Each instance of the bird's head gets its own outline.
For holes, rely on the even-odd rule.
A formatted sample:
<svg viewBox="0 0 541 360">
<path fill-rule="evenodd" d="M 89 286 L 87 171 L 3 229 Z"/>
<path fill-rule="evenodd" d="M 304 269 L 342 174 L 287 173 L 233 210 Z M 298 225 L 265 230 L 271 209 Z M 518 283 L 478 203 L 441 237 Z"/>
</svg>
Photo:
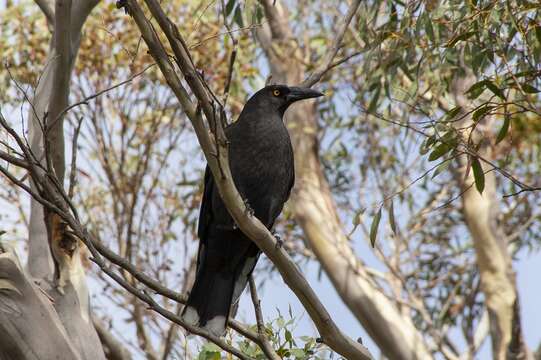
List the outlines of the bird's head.
<svg viewBox="0 0 541 360">
<path fill-rule="evenodd" d="M 319 97 L 325 95 L 317 90 L 313 90 L 309 88 L 293 87 L 289 87 L 285 85 L 269 85 L 260 90 L 255 94 L 252 97 L 248 102 L 258 106 L 270 110 L 276 110 L 283 114 L 290 105 L 295 102 L 300 100 Z"/>
</svg>

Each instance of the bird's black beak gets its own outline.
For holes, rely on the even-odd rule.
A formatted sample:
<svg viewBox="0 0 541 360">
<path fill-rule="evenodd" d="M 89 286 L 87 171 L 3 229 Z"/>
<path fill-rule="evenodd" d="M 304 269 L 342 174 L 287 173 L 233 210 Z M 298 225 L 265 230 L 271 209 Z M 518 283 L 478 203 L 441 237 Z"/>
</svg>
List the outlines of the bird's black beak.
<svg viewBox="0 0 541 360">
<path fill-rule="evenodd" d="M 290 91 L 286 96 L 288 103 L 292 103 L 300 100 L 319 97 L 324 95 L 324 94 L 316 90 L 310 89 L 311 88 L 290 87 L 289 89 Z"/>
</svg>

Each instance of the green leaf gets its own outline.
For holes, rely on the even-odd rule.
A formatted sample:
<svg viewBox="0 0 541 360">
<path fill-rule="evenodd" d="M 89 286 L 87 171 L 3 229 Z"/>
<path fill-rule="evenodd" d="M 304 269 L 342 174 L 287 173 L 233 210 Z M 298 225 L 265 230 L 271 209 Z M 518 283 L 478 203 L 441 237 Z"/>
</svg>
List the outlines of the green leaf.
<svg viewBox="0 0 541 360">
<path fill-rule="evenodd" d="M 397 234 L 396 227 L 396 225 L 394 213 L 394 204 L 392 200 L 391 201 L 391 202 L 389 210 L 389 219 L 390 225 L 392 230 L 395 235 Z"/>
<path fill-rule="evenodd" d="M 233 19 L 236 24 L 240 27 L 244 27 L 243 22 L 242 14 L 240 6 L 237 5 L 236 9 L 235 10 Z"/>
<path fill-rule="evenodd" d="M 225 8 L 225 13 L 226 17 L 230 15 L 235 5 L 236 1 L 237 0 L 229 0 L 226 5 Z"/>
<path fill-rule="evenodd" d="M 502 90 L 492 82 L 487 80 L 486 87 L 503 100 L 505 100 L 506 99 L 504 94 Z"/>
<path fill-rule="evenodd" d="M 535 28 L 535 32 L 537 40 L 540 46 L 541 44 L 541 26 L 536 26 Z"/>
<path fill-rule="evenodd" d="M 488 106 L 486 105 L 479 108 L 475 111 L 474 112 L 472 116 L 473 121 L 476 122 L 478 121 L 491 110 L 495 107 L 491 106 Z"/>
<path fill-rule="evenodd" d="M 303 349 L 293 348 L 295 349 L 290 349 L 290 353 L 292 357 L 293 356 L 297 359 L 305 359 L 307 354 L 306 353 Z"/>
<path fill-rule="evenodd" d="M 436 147 L 431 153 L 429 156 L 428 161 L 432 161 L 436 160 L 444 155 L 452 149 L 452 145 L 451 147 L 448 143 L 441 143 L 440 145 L 436 146 Z"/>
<path fill-rule="evenodd" d="M 445 161 L 438 165 L 438 166 L 435 170 L 432 176 L 432 180 L 433 179 L 440 174 L 445 171 L 449 167 L 450 161 Z"/>
<path fill-rule="evenodd" d="M 505 137 L 508 132 L 509 127 L 510 123 L 510 118 L 509 116 L 505 116 L 503 125 L 502 126 L 498 133 L 496 140 L 496 144 L 500 143 Z"/>
<path fill-rule="evenodd" d="M 468 94 L 468 97 L 473 100 L 480 96 L 482 92 L 483 92 L 487 85 L 488 80 L 484 80 L 480 81 L 472 85 L 465 93 Z"/>
<path fill-rule="evenodd" d="M 448 43 L 444 46 L 448 48 L 452 47 L 460 41 L 464 41 L 468 39 L 476 33 L 474 31 L 470 31 L 470 32 L 463 33 L 455 37 L 448 42 Z"/>
<path fill-rule="evenodd" d="M 424 141 L 421 145 L 419 149 L 419 150 L 420 155 L 424 155 L 431 149 L 426 145 L 427 143 L 427 141 Z"/>
<path fill-rule="evenodd" d="M 0 236 L 4 235 L 6 232 L 7 231 L 1 230 L 0 231 Z"/>
<path fill-rule="evenodd" d="M 541 90 L 538 89 L 531 85 L 527 83 L 522 83 L 521 86 L 524 92 L 527 93 L 532 94 L 541 92 Z"/>
<path fill-rule="evenodd" d="M 483 66 L 484 65 L 484 61 L 486 58 L 486 51 L 488 50 L 481 50 L 475 47 L 472 56 L 472 61 L 471 65 L 474 72 L 478 72 Z"/>
<path fill-rule="evenodd" d="M 287 329 L 285 331 L 285 338 L 287 342 L 288 342 L 290 347 L 294 346 L 295 344 L 294 340 L 293 339 L 292 333 Z"/>
<path fill-rule="evenodd" d="M 475 181 L 475 185 L 479 193 L 482 194 L 483 191 L 485 186 L 485 180 L 484 173 L 478 158 L 474 157 L 470 160 L 472 160 L 472 165 L 473 173 Z"/>
<path fill-rule="evenodd" d="M 381 89 L 381 84 L 377 84 L 379 85 L 376 88 L 376 90 L 371 100 L 369 105 L 368 110 L 369 113 L 373 113 L 375 110 L 377 106 L 380 95 Z"/>
<path fill-rule="evenodd" d="M 445 118 L 448 120 L 452 120 L 453 119 L 461 112 L 462 108 L 461 106 L 457 106 L 450 110 L 445 114 Z"/>
<path fill-rule="evenodd" d="M 381 218 L 381 211 L 382 213 L 381 207 L 380 207 L 372 222 L 369 235 L 370 237 L 371 247 L 372 245 L 373 249 L 376 241 L 377 233 L 379 225 Z"/>
<path fill-rule="evenodd" d="M 425 12 L 423 15 L 424 15 L 424 20 L 425 30 L 428 37 L 431 42 L 434 43 L 435 39 L 433 26 L 432 25 L 432 21 L 430 18 L 429 14 Z"/>
<path fill-rule="evenodd" d="M 518 78 L 520 77 L 533 76 L 537 74 L 537 71 L 535 70 L 528 70 L 530 71 L 525 71 L 519 72 L 514 74 L 514 77 Z M 512 76 L 510 76 L 505 80 L 511 80 L 512 78 Z"/>
</svg>

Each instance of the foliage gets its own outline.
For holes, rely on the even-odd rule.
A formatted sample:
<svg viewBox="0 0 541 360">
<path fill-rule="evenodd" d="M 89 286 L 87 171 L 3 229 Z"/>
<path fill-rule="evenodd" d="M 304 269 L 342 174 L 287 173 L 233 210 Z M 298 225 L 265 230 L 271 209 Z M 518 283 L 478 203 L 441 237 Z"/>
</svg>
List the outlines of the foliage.
<svg viewBox="0 0 541 360">
<path fill-rule="evenodd" d="M 329 359 L 332 355 L 326 346 L 319 343 L 316 338 L 309 336 L 294 336 L 297 320 L 291 312 L 291 307 L 287 319 L 282 316 L 278 310 L 278 317 L 271 321 L 265 323 L 265 331 L 272 346 L 275 350 L 277 355 L 282 359 L 301 360 L 318 360 Z M 200 360 L 217 360 L 226 359 L 227 355 L 222 352 L 220 348 L 211 343 L 207 343 L 202 346 L 197 359 Z M 238 347 L 244 354 L 258 360 L 263 360 L 268 359 L 257 345 L 245 339 L 237 341 Z M 253 325 L 251 329 L 257 332 L 257 326 Z"/>
<path fill-rule="evenodd" d="M 316 148 L 349 239 L 360 260 L 379 264 L 370 274 L 370 281 L 410 318 L 438 353 L 449 343 L 473 345 L 473 336 L 485 308 L 472 238 L 464 219 L 460 201 L 463 175 L 472 172 L 477 191 L 486 195 L 490 172 L 497 173 L 497 195 L 511 194 L 521 190 L 519 183 L 539 186 L 541 127 L 541 5 L 534 1 L 428 1 L 364 1 L 339 52 L 339 58 L 355 55 L 332 71 L 321 85 L 328 96 L 318 106 L 318 141 Z M 72 82 L 70 103 L 80 102 L 101 91 L 108 90 L 68 113 L 68 152 L 77 151 L 75 200 L 81 207 L 81 216 L 93 233 L 142 271 L 174 289 L 186 289 L 193 266 L 194 243 L 204 163 L 191 129 L 147 51 L 131 18 L 116 9 L 115 4 L 102 2 L 86 23 Z M 261 5 L 254 1 L 205 2 L 174 0 L 162 3 L 170 17 L 183 28 L 195 63 L 214 92 L 223 100 L 232 51 L 237 51 L 226 109 L 231 120 L 236 118 L 248 94 L 262 86 L 269 71 L 263 52 L 252 33 L 266 22 Z M 19 114 L 16 109 L 29 107 L 18 85 L 31 96 L 45 63 L 51 34 L 37 5 L 25 0 L 9 4 L 0 14 L 0 102 L 3 112 Z M 189 341 L 173 325 L 146 309 L 101 273 L 93 272 L 93 281 L 99 289 L 92 296 L 97 314 L 108 320 L 114 330 L 131 325 L 136 331 L 123 340 L 139 354 L 153 354 L 161 344 L 155 339 L 171 339 L 171 353 L 202 359 L 227 358 L 214 344 Z M 294 31 L 293 43 L 303 50 L 301 62 L 309 73 L 331 43 L 333 28 L 343 8 L 327 1 L 285 2 Z M 524 250 L 540 250 L 541 201 L 537 191 L 501 199 L 497 223 L 516 258 Z M 299 320 L 291 313 L 287 319 L 280 315 L 265 324 L 266 333 L 277 353 L 285 359 L 328 359 L 328 350 L 311 336 L 297 336 L 295 325 Z M 305 242 L 303 233 L 287 206 L 277 228 L 300 266 L 319 260 Z M 1 219 L 15 227 L 25 225 L 26 199 L 22 193 L 3 185 L 0 200 L 18 216 Z M 263 358 L 262 350 L 249 340 L 232 335 L 230 341 L 250 357 Z M 160 304 L 174 312 L 181 305 L 163 298 Z M 362 253 L 362 242 L 368 240 L 375 250 L 371 254 Z M 75 146 L 70 144 L 80 123 L 82 132 Z M 137 74 L 130 82 L 115 89 L 110 88 Z M 13 124 L 21 127 L 18 116 L 9 116 Z M 265 276 L 273 270 L 270 265 L 259 272 Z M 465 165 L 459 161 L 460 154 L 467 154 Z"/>
</svg>

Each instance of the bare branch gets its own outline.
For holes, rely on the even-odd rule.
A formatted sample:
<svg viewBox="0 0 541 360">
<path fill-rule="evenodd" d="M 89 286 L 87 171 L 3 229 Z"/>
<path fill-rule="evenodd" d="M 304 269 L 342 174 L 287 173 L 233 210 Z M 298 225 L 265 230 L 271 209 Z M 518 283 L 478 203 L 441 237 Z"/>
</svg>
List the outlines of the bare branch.
<svg viewBox="0 0 541 360">
<path fill-rule="evenodd" d="M 192 123 L 220 193 L 230 213 L 243 232 L 255 242 L 277 267 L 285 281 L 294 292 L 304 306 L 317 327 L 324 342 L 336 351 L 347 358 L 368 359 L 372 357 L 364 347 L 341 332 L 299 269 L 284 249 L 276 246 L 276 239 L 258 219 L 250 215 L 243 200 L 234 185 L 228 164 L 227 147 L 227 141 L 220 121 L 216 121 L 215 99 L 212 99 L 207 86 L 196 71 L 184 41 L 173 24 L 166 16 L 158 2 L 154 0 L 145 1 L 155 19 L 166 36 L 176 57 L 177 62 L 188 83 L 212 128 L 216 124 L 217 151 L 213 152 L 212 142 L 206 129 L 200 119 L 193 110 L 194 107 L 187 94 L 181 94 L 177 91 L 181 86 L 177 76 L 169 73 L 172 69 L 158 40 L 137 2 L 133 0 L 128 0 L 126 5 L 141 31 L 144 39 L 148 44 L 152 55 L 162 70 L 166 70 L 165 77 L 182 104 L 186 104 L 185 110 Z"/>
<path fill-rule="evenodd" d="M 49 100 L 49 111 L 47 120 L 56 119 L 67 105 L 69 92 L 69 82 L 71 77 L 70 66 L 72 57 L 71 52 L 71 14 L 72 0 L 55 0 L 55 15 L 54 48 L 55 58 L 52 64 L 54 69 L 53 80 L 53 91 Z M 46 157 L 51 154 L 51 159 L 57 178 L 62 182 L 64 178 L 65 164 L 63 124 L 62 120 L 52 122 L 46 121 L 46 134 L 42 134 L 45 138 L 45 149 Z"/>
<path fill-rule="evenodd" d="M 249 282 L 250 292 L 252 300 L 254 307 L 259 338 L 261 342 L 262 350 L 269 360 L 278 360 L 282 359 L 278 355 L 274 350 L 268 339 L 265 329 L 261 308 L 261 303 L 258 297 L 257 292 L 256 285 L 252 274 L 249 278 Z"/>
<path fill-rule="evenodd" d="M 49 129 L 55 125 L 65 114 L 74 108 L 83 105 L 88 105 L 88 102 L 97 98 L 105 93 L 106 93 L 131 82 L 136 78 L 140 76 L 152 67 L 157 64 L 154 63 L 147 66 L 142 70 L 138 73 L 134 74 L 127 79 L 121 82 L 99 91 L 95 93 L 76 103 L 70 105 L 64 108 L 51 122 L 48 127 Z"/>
<path fill-rule="evenodd" d="M 76 165 L 77 159 L 78 139 L 83 119 L 79 118 L 76 125 L 72 141 L 72 150 L 71 165 L 69 181 L 69 185 L 68 196 L 70 199 L 73 198 L 73 194 L 77 179 L 76 177 L 77 163 Z"/>
<path fill-rule="evenodd" d="M 0 158 L 8 162 L 9 163 L 19 167 L 27 169 L 28 168 L 28 164 L 23 160 L 10 154 L 3 151 L 0 151 Z"/>
<path fill-rule="evenodd" d="M 47 20 L 48 26 L 49 24 L 49 29 L 52 30 L 52 24 L 54 24 L 54 20 L 55 16 L 53 10 L 51 6 L 47 0 L 35 0 L 36 3 L 39 7 L 45 16 Z"/>
<path fill-rule="evenodd" d="M 300 87 L 310 87 L 319 82 L 324 75 L 333 67 L 333 61 L 340 48 L 344 36 L 353 17 L 360 6 L 361 0 L 352 0 L 352 2 L 345 17 L 341 22 L 338 30 L 333 40 L 330 48 L 328 49 L 323 61 L 318 68 L 301 83 Z"/>
</svg>

